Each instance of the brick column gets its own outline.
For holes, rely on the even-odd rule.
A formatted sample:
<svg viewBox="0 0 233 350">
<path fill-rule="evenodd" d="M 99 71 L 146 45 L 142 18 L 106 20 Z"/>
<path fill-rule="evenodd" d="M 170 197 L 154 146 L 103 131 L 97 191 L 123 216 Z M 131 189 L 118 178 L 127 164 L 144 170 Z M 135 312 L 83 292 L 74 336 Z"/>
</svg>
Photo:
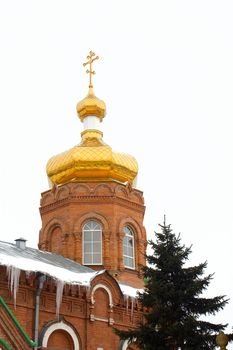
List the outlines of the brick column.
<svg viewBox="0 0 233 350">
<path fill-rule="evenodd" d="M 118 268 L 119 270 L 123 270 L 124 269 L 123 254 L 123 245 L 124 233 L 120 233 L 119 235 L 118 246 Z"/>
<path fill-rule="evenodd" d="M 80 263 L 82 263 L 82 233 L 80 230 L 79 232 L 75 232 L 74 234 L 75 240 L 75 245 L 74 260 Z"/>
<path fill-rule="evenodd" d="M 108 231 L 104 233 L 103 238 L 103 263 L 105 267 L 105 268 L 110 270 L 112 268 L 110 258 L 110 231 L 109 233 Z"/>
<path fill-rule="evenodd" d="M 61 254 L 65 257 L 69 256 L 68 255 L 68 249 L 67 244 L 69 235 L 68 233 L 64 233 L 61 237 L 61 244 L 62 242 L 61 249 Z"/>
</svg>

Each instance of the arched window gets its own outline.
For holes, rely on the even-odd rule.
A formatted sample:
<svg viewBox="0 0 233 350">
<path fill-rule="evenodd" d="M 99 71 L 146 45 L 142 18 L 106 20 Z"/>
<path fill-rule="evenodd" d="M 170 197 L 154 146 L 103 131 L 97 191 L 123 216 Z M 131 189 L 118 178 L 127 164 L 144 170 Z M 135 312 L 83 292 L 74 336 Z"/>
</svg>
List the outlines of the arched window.
<svg viewBox="0 0 233 350">
<path fill-rule="evenodd" d="M 83 264 L 86 265 L 101 265 L 102 263 L 102 230 L 101 226 L 97 221 L 93 220 L 89 220 L 83 227 Z"/>
<path fill-rule="evenodd" d="M 135 269 L 135 264 L 134 245 L 134 233 L 132 229 L 128 226 L 125 226 L 123 230 L 125 235 L 124 234 L 123 246 L 123 250 L 124 266 L 128 268 Z"/>
</svg>

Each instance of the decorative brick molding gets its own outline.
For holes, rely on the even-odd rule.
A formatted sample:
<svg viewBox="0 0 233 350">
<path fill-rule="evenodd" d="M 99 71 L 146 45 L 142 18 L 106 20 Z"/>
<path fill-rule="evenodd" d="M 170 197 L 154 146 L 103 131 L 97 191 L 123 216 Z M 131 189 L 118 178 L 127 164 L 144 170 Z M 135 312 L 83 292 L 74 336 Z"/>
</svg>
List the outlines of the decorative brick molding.
<svg viewBox="0 0 233 350">
<path fill-rule="evenodd" d="M 61 330 L 68 333 L 68 335 L 72 338 L 74 350 L 78 350 L 81 349 L 80 344 L 80 342 L 78 336 L 72 327 L 68 324 L 63 322 L 64 321 L 58 321 L 60 322 L 55 322 L 49 325 L 45 326 L 44 331 L 43 329 L 43 334 L 41 343 L 42 347 L 47 347 L 49 341 L 49 337 L 51 336 L 53 332 L 57 331 L 61 331 Z"/>
<path fill-rule="evenodd" d="M 113 307 L 113 303 L 112 294 L 110 290 L 106 285 L 100 283 L 96 285 L 95 285 L 93 289 L 92 288 L 91 297 L 91 301 L 93 305 L 95 303 L 94 294 L 96 290 L 100 288 L 104 289 L 107 293 L 109 298 L 109 307 L 111 308 Z"/>
</svg>

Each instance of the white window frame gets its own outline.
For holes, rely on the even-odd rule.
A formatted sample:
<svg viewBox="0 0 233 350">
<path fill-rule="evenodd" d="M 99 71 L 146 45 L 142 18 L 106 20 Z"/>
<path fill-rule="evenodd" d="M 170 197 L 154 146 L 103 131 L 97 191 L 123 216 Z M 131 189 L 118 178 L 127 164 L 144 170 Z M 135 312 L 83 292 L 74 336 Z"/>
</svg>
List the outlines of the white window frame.
<svg viewBox="0 0 233 350">
<path fill-rule="evenodd" d="M 82 232 L 82 261 L 83 265 L 102 265 L 103 256 L 102 251 L 102 240 L 103 240 L 102 236 L 103 232 L 102 231 L 102 227 L 100 223 L 96 220 L 94 219 L 90 219 L 83 225 Z M 97 263 L 86 263 L 85 260 L 85 253 L 84 249 L 85 241 L 84 237 L 85 235 L 85 226 L 91 223 L 92 221 L 99 225 L 99 230 L 96 231 L 100 231 L 100 247 L 101 261 Z M 92 262 L 93 260 L 93 251 L 91 251 L 92 257 Z M 94 230 L 92 231 L 90 230 L 89 232 L 94 232 Z M 93 239 L 91 242 L 93 243 Z"/>
<path fill-rule="evenodd" d="M 124 233 L 123 246 L 123 253 L 124 267 L 134 270 L 135 270 L 135 235 L 133 230 L 130 226 L 126 225 L 123 229 Z M 124 248 L 125 238 L 126 238 L 128 237 L 132 238 L 133 245 L 132 243 L 133 252 L 132 256 L 124 254 Z M 129 259 L 133 260 L 133 266 L 126 265 L 125 260 L 125 258 L 131 258 Z M 125 230 L 127 230 L 132 234 L 130 234 Z"/>
</svg>

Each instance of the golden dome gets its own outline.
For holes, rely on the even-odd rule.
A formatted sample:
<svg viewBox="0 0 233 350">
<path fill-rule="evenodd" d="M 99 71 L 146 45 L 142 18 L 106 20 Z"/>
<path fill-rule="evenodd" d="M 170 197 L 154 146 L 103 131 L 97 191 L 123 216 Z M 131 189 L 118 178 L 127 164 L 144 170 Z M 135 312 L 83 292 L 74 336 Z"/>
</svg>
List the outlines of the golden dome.
<svg viewBox="0 0 233 350">
<path fill-rule="evenodd" d="M 86 130 L 81 134 L 82 138 L 81 143 L 67 151 L 51 158 L 47 164 L 47 174 L 51 182 L 58 185 L 70 182 L 93 181 L 108 181 L 115 180 L 121 182 L 128 182 L 132 183 L 138 172 L 138 167 L 136 159 L 130 155 L 119 153 L 114 153 L 111 148 L 111 147 L 105 144 L 102 139 L 102 132 L 95 130 Z"/>
<path fill-rule="evenodd" d="M 106 107 L 105 102 L 99 99 L 94 95 L 93 89 L 91 86 L 89 89 L 88 95 L 82 100 L 78 103 L 76 108 L 78 114 L 81 121 L 83 121 L 84 118 L 88 116 L 95 116 L 99 118 L 101 122 L 106 113 Z"/>
<path fill-rule="evenodd" d="M 75 146 L 69 150 L 53 157 L 48 161 L 46 170 L 51 183 L 57 185 L 69 182 L 96 181 L 108 181 L 115 180 L 121 182 L 128 182 L 132 183 L 136 176 L 138 171 L 137 161 L 130 155 L 119 153 L 114 153 L 111 148 L 102 141 L 102 132 L 98 130 L 98 123 L 102 120 L 105 115 L 106 111 L 105 103 L 94 95 L 92 81 L 92 75 L 96 73 L 92 69 L 92 63 L 99 58 L 91 50 L 87 57 L 88 61 L 82 65 L 90 64 L 90 69 L 86 72 L 90 74 L 89 88 L 89 92 L 86 98 L 85 98 L 77 104 L 77 111 L 81 120 L 84 121 L 84 126 L 85 130 L 81 133 L 82 139 L 81 143 Z"/>
</svg>

